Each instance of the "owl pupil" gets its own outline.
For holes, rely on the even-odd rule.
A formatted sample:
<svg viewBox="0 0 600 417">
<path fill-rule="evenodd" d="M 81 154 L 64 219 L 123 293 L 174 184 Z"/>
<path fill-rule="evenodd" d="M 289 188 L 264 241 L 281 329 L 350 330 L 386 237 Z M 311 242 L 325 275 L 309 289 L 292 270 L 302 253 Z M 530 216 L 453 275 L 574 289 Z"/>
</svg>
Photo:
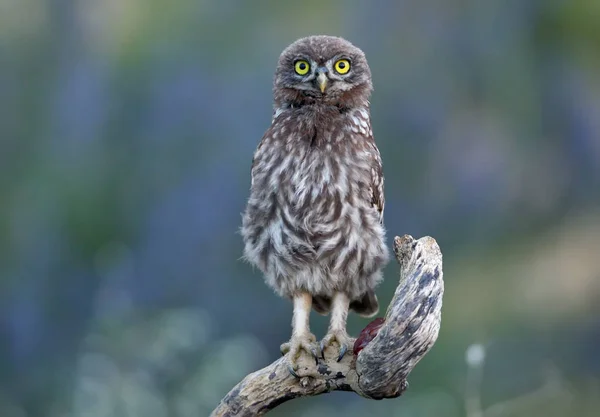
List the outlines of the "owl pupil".
<svg viewBox="0 0 600 417">
<path fill-rule="evenodd" d="M 340 69 L 344 69 L 346 66 L 347 65 L 343 62 L 340 62 L 338 65 Z"/>
<path fill-rule="evenodd" d="M 299 67 L 301 71 L 302 70 L 305 70 L 306 68 L 306 64 L 304 63 L 300 63 Z"/>
</svg>

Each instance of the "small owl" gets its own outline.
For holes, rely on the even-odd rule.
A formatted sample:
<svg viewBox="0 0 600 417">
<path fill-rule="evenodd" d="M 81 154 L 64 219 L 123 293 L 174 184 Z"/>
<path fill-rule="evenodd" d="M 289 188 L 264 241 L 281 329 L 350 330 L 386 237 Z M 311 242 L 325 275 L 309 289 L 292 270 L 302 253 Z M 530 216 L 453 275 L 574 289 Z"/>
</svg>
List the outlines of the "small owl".
<svg viewBox="0 0 600 417">
<path fill-rule="evenodd" d="M 336 341 L 340 361 L 353 341 L 346 332 L 346 321 L 349 308 L 366 318 L 375 315 L 379 308 L 374 289 L 382 278 L 382 270 L 389 258 L 382 221 L 384 208 L 382 161 L 371 130 L 369 100 L 372 89 L 371 74 L 364 53 L 345 39 L 329 36 L 311 36 L 298 40 L 285 49 L 280 56 L 274 79 L 274 112 L 271 125 L 264 135 L 254 155 L 250 195 L 243 218 L 242 232 L 245 258 L 263 272 L 267 284 L 279 294 L 293 301 L 292 338 L 280 348 L 286 354 L 293 375 L 300 350 L 304 350 L 317 358 Z M 322 314 L 331 313 L 330 326 L 326 335 L 319 344 L 308 328 L 311 308 Z"/>
</svg>

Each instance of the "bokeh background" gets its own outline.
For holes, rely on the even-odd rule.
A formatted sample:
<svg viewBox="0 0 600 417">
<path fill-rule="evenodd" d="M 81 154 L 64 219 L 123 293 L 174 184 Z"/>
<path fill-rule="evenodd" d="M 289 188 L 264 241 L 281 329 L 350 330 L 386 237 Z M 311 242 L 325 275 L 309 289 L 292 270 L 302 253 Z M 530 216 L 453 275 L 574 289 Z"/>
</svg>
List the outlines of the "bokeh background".
<svg viewBox="0 0 600 417">
<path fill-rule="evenodd" d="M 366 52 L 373 74 L 372 121 L 386 170 L 386 223 L 390 245 L 394 235 L 435 236 L 443 251 L 446 286 L 442 327 L 437 344 L 410 376 L 410 389 L 399 399 L 375 402 L 345 392 L 288 402 L 269 416 L 600 416 L 600 2 L 593 0 L 458 0 L 352 1 L 67 0 L 1 0 L 0 5 L 0 411 L 1 417 L 205 416 L 240 378 L 277 358 L 279 344 L 290 337 L 291 305 L 266 288 L 258 271 L 241 261 L 242 243 L 238 230 L 249 189 L 252 152 L 271 121 L 271 76 L 281 49 L 307 34 L 333 34 L 346 37 Z M 378 293 L 384 307 L 390 301 L 398 279 L 398 266 L 391 262 Z M 312 327 L 318 336 L 325 334 L 327 319 L 313 314 Z M 368 322 L 352 316 L 348 329 L 356 335 Z"/>
</svg>

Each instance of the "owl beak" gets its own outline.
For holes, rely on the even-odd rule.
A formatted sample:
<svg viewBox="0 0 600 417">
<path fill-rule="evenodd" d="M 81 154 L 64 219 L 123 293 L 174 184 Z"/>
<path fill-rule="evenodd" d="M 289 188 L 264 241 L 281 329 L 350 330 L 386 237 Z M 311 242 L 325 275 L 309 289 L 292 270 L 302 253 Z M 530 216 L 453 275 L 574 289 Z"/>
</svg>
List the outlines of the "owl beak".
<svg viewBox="0 0 600 417">
<path fill-rule="evenodd" d="M 328 80 L 327 76 L 325 72 L 319 72 L 317 78 L 317 82 L 320 89 L 322 93 L 324 93 L 327 86 Z"/>
</svg>

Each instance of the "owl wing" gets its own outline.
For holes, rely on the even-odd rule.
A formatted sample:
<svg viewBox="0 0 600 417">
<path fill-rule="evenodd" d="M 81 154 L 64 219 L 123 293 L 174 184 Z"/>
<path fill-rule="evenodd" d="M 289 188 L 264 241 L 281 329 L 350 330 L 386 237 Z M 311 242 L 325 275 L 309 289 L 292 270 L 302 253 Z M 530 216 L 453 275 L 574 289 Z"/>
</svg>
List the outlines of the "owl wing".
<svg viewBox="0 0 600 417">
<path fill-rule="evenodd" d="M 253 186 L 255 181 L 256 171 L 257 166 L 263 158 L 264 150 L 264 143 L 268 141 L 271 136 L 272 125 L 265 133 L 257 147 L 253 156 L 251 167 L 251 186 Z"/>
<path fill-rule="evenodd" d="M 373 138 L 371 137 L 369 142 L 371 146 L 370 153 L 372 155 L 371 178 L 371 182 L 370 186 L 371 192 L 371 204 L 376 208 L 379 213 L 380 219 L 380 223 L 383 223 L 383 215 L 385 203 L 384 190 L 384 180 L 381 157 L 378 149 L 374 142 Z"/>
<path fill-rule="evenodd" d="M 286 110 L 278 107 L 274 112 L 272 119 L 271 124 L 264 134 L 259 143 L 257 147 L 253 156 L 251 168 L 251 187 L 254 183 L 257 172 L 257 167 L 263 160 L 265 156 L 264 154 L 266 149 L 265 144 L 266 143 L 274 141 L 273 132 L 279 128 L 275 122 L 278 117 Z"/>
</svg>

